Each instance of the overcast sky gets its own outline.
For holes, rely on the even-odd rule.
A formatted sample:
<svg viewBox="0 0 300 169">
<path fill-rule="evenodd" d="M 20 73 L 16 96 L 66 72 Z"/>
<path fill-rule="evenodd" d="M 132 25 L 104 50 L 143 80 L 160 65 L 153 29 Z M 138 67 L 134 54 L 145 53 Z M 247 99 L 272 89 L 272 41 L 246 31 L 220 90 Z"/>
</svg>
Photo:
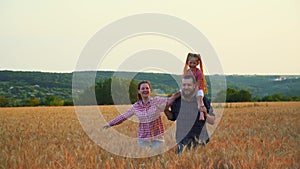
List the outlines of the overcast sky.
<svg viewBox="0 0 300 169">
<path fill-rule="evenodd" d="M 74 71 L 82 51 L 91 38 L 104 27 L 122 18 L 141 13 L 156 13 L 165 14 L 179 18 L 196 27 L 208 40 L 213 47 L 218 56 L 222 69 L 225 74 L 300 74 L 299 58 L 300 54 L 300 0 L 251 0 L 201 1 L 197 0 L 191 1 L 158 0 L 150 1 L 137 0 L 101 1 L 97 0 L 91 1 L 71 1 L 50 0 L 46 1 L 30 0 L 0 0 L 0 70 L 12 70 L 58 72 L 70 72 Z M 119 70 L 124 62 L 133 55 L 144 50 L 155 49 L 171 53 L 178 60 L 182 61 L 182 66 L 189 48 L 169 37 L 145 35 L 127 39 L 117 44 L 107 55 L 106 59 L 96 60 L 99 70 Z M 136 71 L 163 71 L 163 67 L 158 66 L 153 68 L 136 69 Z M 204 63 L 208 60 L 210 56 L 202 56 Z M 180 74 L 182 67 L 179 66 L 175 74 Z M 213 75 L 209 67 L 205 70 Z M 136 64 L 140 64 L 138 60 Z"/>
</svg>

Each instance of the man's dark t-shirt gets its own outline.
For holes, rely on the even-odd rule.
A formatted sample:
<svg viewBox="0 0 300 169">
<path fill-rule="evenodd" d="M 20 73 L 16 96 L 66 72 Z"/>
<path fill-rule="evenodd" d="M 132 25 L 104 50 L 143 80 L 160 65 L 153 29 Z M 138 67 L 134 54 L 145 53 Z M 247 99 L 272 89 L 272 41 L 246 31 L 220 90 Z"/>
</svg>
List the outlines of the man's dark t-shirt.
<svg viewBox="0 0 300 169">
<path fill-rule="evenodd" d="M 204 142 L 207 142 L 209 138 L 205 124 L 205 121 L 200 121 L 199 118 L 200 113 L 198 112 L 198 108 L 197 99 L 195 96 L 192 101 L 187 101 L 183 99 L 180 98 L 176 99 L 172 105 L 171 108 L 171 112 L 173 115 L 173 119 L 169 119 L 173 121 L 177 120 L 176 121 L 176 142 L 178 143 L 180 142 L 184 144 L 187 144 L 190 140 L 199 139 Z M 209 101 L 205 96 L 203 99 L 206 108 L 210 115 L 215 116 Z"/>
</svg>

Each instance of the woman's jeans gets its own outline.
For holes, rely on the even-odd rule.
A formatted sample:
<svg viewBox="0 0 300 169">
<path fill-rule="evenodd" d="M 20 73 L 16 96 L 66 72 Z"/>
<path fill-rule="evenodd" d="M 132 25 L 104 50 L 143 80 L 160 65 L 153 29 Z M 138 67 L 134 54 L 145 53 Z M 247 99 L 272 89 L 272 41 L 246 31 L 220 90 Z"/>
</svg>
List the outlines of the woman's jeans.
<svg viewBox="0 0 300 169">
<path fill-rule="evenodd" d="M 142 147 L 146 147 L 144 148 L 148 147 L 152 149 L 154 149 L 161 146 L 163 144 L 163 140 L 138 140 L 138 145 Z"/>
</svg>

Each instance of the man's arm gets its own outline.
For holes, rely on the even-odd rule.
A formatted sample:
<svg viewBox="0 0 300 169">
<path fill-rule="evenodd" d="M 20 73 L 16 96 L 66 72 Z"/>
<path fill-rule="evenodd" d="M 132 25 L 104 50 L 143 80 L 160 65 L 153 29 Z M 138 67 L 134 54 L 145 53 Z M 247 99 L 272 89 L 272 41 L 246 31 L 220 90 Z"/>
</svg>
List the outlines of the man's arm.
<svg viewBox="0 0 300 169">
<path fill-rule="evenodd" d="M 209 124 L 213 125 L 215 121 L 215 116 L 211 115 L 210 114 L 211 110 L 212 112 L 213 110 L 212 106 L 209 110 L 209 112 L 206 111 L 204 117 L 205 115 L 206 120 Z"/>
<path fill-rule="evenodd" d="M 174 118 L 173 112 L 172 114 L 170 110 L 169 111 L 169 106 L 166 106 L 165 110 L 164 111 L 165 115 L 167 116 L 168 120 L 175 121 L 173 120 Z"/>
<path fill-rule="evenodd" d="M 177 118 L 178 112 L 179 114 L 180 106 L 180 101 L 181 103 L 180 97 L 178 98 L 176 98 L 173 103 L 169 104 L 167 104 L 164 110 L 165 115 L 167 116 L 168 120 L 175 121 Z"/>
<path fill-rule="evenodd" d="M 168 101 L 166 106 L 165 109 L 169 109 L 169 108 L 173 103 L 175 100 L 181 97 L 181 92 L 179 91 L 177 92 L 175 92 L 172 96 L 168 98 Z"/>
<path fill-rule="evenodd" d="M 211 105 L 210 101 L 205 97 L 203 98 L 204 104 L 205 106 L 207 111 L 204 112 L 204 115 L 206 120 L 209 124 L 213 125 L 215 121 L 215 116 L 213 111 L 213 107 Z"/>
</svg>

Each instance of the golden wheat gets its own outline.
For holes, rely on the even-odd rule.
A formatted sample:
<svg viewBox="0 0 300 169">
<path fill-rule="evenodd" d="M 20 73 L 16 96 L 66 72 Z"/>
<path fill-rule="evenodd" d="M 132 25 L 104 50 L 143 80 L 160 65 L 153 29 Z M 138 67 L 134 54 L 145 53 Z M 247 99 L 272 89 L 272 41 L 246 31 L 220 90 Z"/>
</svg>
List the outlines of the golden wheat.
<svg viewBox="0 0 300 169">
<path fill-rule="evenodd" d="M 274 102 L 272 103 L 229 103 L 224 106 L 225 108 L 219 124 L 212 136 L 209 144 L 205 147 L 200 147 L 193 151 L 187 151 L 178 157 L 175 152 L 175 147 L 160 155 L 151 157 L 138 159 L 122 157 L 112 154 L 104 150 L 92 141 L 83 130 L 77 118 L 74 107 L 36 107 L 14 108 L 0 108 L 0 168 L 118 168 L 210 168 L 300 168 L 300 106 L 299 102 Z M 98 106 L 106 120 L 110 120 L 128 108 L 128 106 L 119 106 L 117 111 L 115 106 Z M 122 124 L 115 127 L 116 130 L 132 137 L 136 137 L 137 129 L 137 124 L 131 121 L 127 121 Z M 174 124 L 164 118 L 164 122 L 167 128 Z"/>
</svg>

